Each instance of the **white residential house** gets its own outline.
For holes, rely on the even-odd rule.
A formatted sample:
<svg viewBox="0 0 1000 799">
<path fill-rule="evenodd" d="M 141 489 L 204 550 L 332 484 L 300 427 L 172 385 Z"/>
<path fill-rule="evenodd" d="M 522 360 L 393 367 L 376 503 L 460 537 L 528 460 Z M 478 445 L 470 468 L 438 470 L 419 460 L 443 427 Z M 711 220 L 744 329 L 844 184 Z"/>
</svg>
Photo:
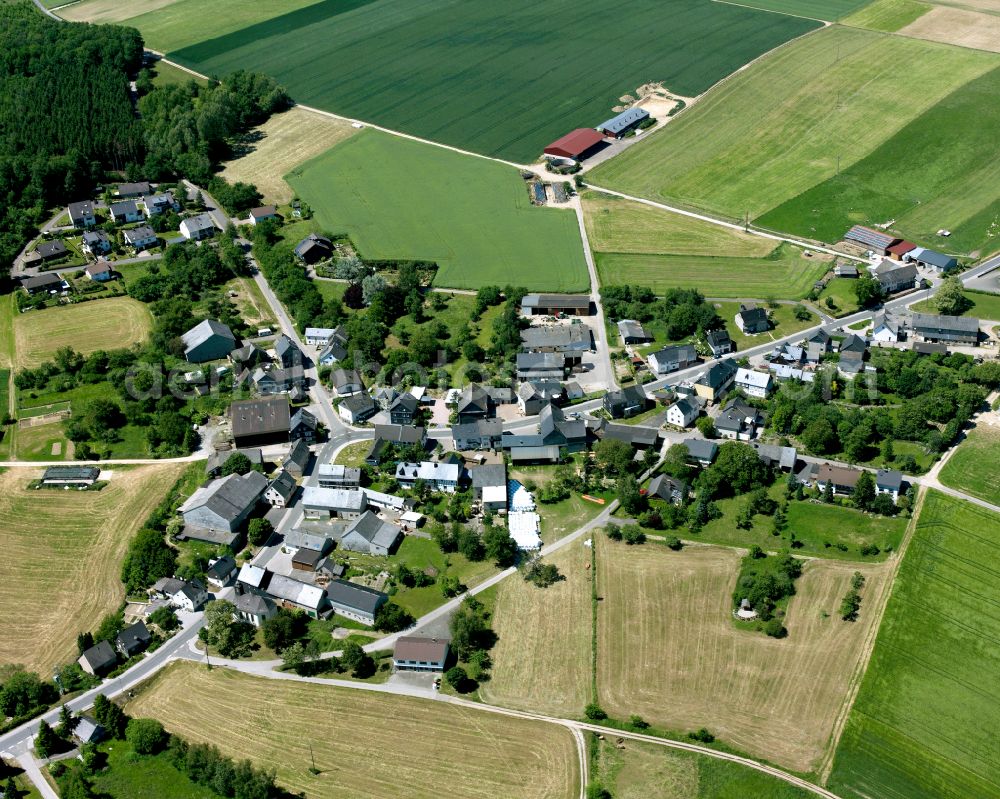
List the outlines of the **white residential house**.
<svg viewBox="0 0 1000 799">
<path fill-rule="evenodd" d="M 411 489 L 418 480 L 422 480 L 434 490 L 450 493 L 456 492 L 461 472 L 459 464 L 423 461 L 419 463 L 400 462 L 397 466 L 396 479 L 399 484 Z"/>
<path fill-rule="evenodd" d="M 873 329 L 871 338 L 873 342 L 886 343 L 897 343 L 900 339 L 902 335 L 902 327 L 898 320 L 891 314 L 885 311 L 881 311 L 873 318 Z"/>
<path fill-rule="evenodd" d="M 698 417 L 700 409 L 698 403 L 690 397 L 683 397 L 668 408 L 666 419 L 668 424 L 676 427 L 685 428 L 690 427 Z"/>
<path fill-rule="evenodd" d="M 304 334 L 305 343 L 312 346 L 323 347 L 327 346 L 333 339 L 337 332 L 336 328 L 322 328 L 306 327 Z"/>
<path fill-rule="evenodd" d="M 123 230 L 123 235 L 127 244 L 138 251 L 157 244 L 158 240 L 157 235 L 153 229 L 147 225 L 142 225 L 135 228 Z"/>
<path fill-rule="evenodd" d="M 766 372 L 761 372 L 745 368 L 738 368 L 734 382 L 735 386 L 749 396 L 761 398 L 766 398 L 770 392 L 773 385 L 773 379 L 771 374 Z"/>
<path fill-rule="evenodd" d="M 210 238 L 216 234 L 216 228 L 211 215 L 206 213 L 183 219 L 180 225 L 180 232 L 183 237 L 188 240 L 197 241 Z"/>
</svg>

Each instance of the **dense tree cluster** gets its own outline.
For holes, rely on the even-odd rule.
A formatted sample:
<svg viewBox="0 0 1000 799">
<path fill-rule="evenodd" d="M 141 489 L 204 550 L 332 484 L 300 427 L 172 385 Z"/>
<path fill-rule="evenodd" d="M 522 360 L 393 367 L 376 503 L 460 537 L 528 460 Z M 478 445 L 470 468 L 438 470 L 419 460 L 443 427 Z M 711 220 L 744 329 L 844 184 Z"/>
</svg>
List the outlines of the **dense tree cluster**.
<svg viewBox="0 0 1000 799">
<path fill-rule="evenodd" d="M 853 462 L 868 460 L 881 452 L 906 472 L 917 469 L 912 457 L 896 458 L 886 441 L 903 440 L 921 443 L 928 452 L 939 452 L 953 442 L 974 411 L 981 406 L 989 389 L 999 384 L 1000 371 L 995 364 L 975 364 L 970 356 L 960 354 L 923 356 L 911 351 L 875 349 L 871 354 L 871 363 L 878 370 L 874 378 L 863 374 L 845 385 L 839 378 L 821 373 L 808 391 L 799 386 L 784 387 L 768 403 L 768 426 L 779 435 L 796 437 L 808 451 L 815 455 L 838 456 Z"/>
<path fill-rule="evenodd" d="M 150 264 L 146 272 L 131 283 L 128 290 L 131 296 L 142 302 L 153 302 L 168 297 L 182 297 L 195 300 L 237 276 L 249 274 L 249 268 L 245 256 L 233 242 L 234 232 L 229 229 L 220 239 L 220 248 L 199 247 L 191 241 L 168 246 L 161 262 Z"/>
<path fill-rule="evenodd" d="M 645 287 L 622 285 L 602 286 L 601 294 L 606 314 L 611 320 L 634 319 L 643 322 L 658 320 L 665 326 L 668 338 L 672 340 L 680 339 L 698 332 L 704 332 L 721 326 L 722 322 L 712 304 L 706 302 L 704 296 L 695 289 L 669 288 L 661 298 L 657 298 L 652 290 Z"/>
<path fill-rule="evenodd" d="M 748 555 L 743 558 L 741 570 L 733 596 L 734 605 L 738 606 L 743 599 L 747 599 L 761 620 L 768 621 L 773 618 L 775 606 L 778 601 L 795 593 L 795 580 L 801 575 L 802 561 L 787 554 L 769 556 L 762 552 L 758 547 L 754 547 Z M 780 636 L 780 626 L 767 630 L 768 634 Z"/>
<path fill-rule="evenodd" d="M 30 3 L 0 4 L 0 196 L 5 199 L 0 211 L 0 265 L 6 270 L 48 208 L 86 196 L 105 168 L 121 168 L 143 158 L 142 124 L 136 117 L 129 97 L 128 74 L 137 70 L 142 60 L 143 44 L 136 30 L 114 26 L 59 23 L 38 13 Z"/>
<path fill-rule="evenodd" d="M 140 98 L 139 109 L 142 116 L 146 155 L 140 171 L 148 179 L 164 179 L 176 176 L 184 176 L 196 183 L 207 184 L 211 178 L 214 165 L 230 155 L 230 141 L 234 136 L 266 120 L 271 114 L 285 109 L 291 104 L 287 94 L 272 78 L 256 73 L 240 71 L 227 76 L 222 83 L 201 84 L 194 81 L 160 87 Z"/>
</svg>

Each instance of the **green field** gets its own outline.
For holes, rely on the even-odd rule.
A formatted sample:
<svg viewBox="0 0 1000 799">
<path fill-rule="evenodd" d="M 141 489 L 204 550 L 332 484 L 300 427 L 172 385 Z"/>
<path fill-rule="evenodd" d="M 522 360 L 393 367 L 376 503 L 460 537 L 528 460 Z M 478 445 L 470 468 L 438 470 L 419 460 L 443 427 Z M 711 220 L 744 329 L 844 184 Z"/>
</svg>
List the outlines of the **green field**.
<svg viewBox="0 0 1000 799">
<path fill-rule="evenodd" d="M 853 223 L 871 224 L 895 219 L 892 229 L 917 241 L 944 242 L 934 234 L 943 227 L 953 232 L 946 245 L 949 252 L 979 255 L 1000 248 L 1000 127 L 1000 67 L 962 86 L 919 116 L 861 160 L 759 218 L 760 224 L 827 241 L 837 241 Z M 995 65 L 997 57 L 988 56 Z"/>
<path fill-rule="evenodd" d="M 633 194 L 701 208 L 736 220 L 749 213 L 751 220 L 816 185 L 863 158 L 907 124 L 957 88 L 1000 63 L 989 54 L 834 25 L 784 47 L 726 81 L 642 145 L 635 146 L 587 174 L 594 184 Z M 794 228 L 811 238 L 823 238 L 807 224 Z M 927 166 L 907 148 L 901 150 L 913 165 Z M 966 123 L 950 118 L 946 132 Z M 959 194 L 975 197 L 979 192 L 965 190 Z M 952 160 L 941 157 L 942 166 Z"/>
<path fill-rule="evenodd" d="M 471 289 L 490 284 L 523 286 L 530 290 L 574 291 L 587 289 L 589 283 L 577 219 L 572 210 L 531 207 L 525 183 L 516 171 L 501 164 L 371 130 L 350 138 L 295 170 L 286 178 L 297 194 L 309 203 L 322 230 L 348 233 L 365 258 L 431 259 L 439 264 L 435 285 Z"/>
<path fill-rule="evenodd" d="M 1000 517 L 969 503 L 932 492 L 927 497 L 916 531 L 899 571 L 869 665 L 835 757 L 829 788 L 843 797 L 890 797 L 894 799 L 983 799 L 1000 796 L 1000 772 L 996 750 L 996 731 L 1000 725 L 1000 693 L 997 688 L 1000 671 L 1000 617 L 997 613 L 997 598 L 1000 594 Z"/>
<path fill-rule="evenodd" d="M 649 796 L 658 799 L 747 799 L 751 797 L 766 797 L 770 799 L 809 799 L 810 793 L 770 776 L 734 763 L 707 756 L 674 750 L 651 744 L 628 741 L 624 749 L 619 749 L 609 740 L 591 740 L 592 781 L 598 781 L 615 796 L 624 799 L 644 799 Z"/>
<path fill-rule="evenodd" d="M 836 21 L 864 6 L 869 0 L 749 0 L 740 4 L 783 14 L 806 17 L 819 20 Z"/>
<path fill-rule="evenodd" d="M 173 765 L 168 754 L 164 752 L 154 755 L 139 756 L 125 741 L 114 741 L 101 744 L 99 748 L 107 757 L 107 768 L 96 776 L 92 785 L 103 799 L 220 799 L 220 795 L 206 787 L 195 783 Z"/>
<path fill-rule="evenodd" d="M 1000 295 L 969 290 L 961 292 L 971 305 L 962 311 L 960 315 L 995 321 L 1000 320 Z M 911 306 L 913 311 L 928 313 L 938 313 L 932 300 L 925 300 Z"/>
<path fill-rule="evenodd" d="M 695 96 L 758 56 L 818 26 L 814 21 L 702 0 L 633 0 L 626 15 L 596 0 L 552 0 L 541 5 L 533 0 L 509 0 L 500 15 L 489 0 L 374 0 L 322 0 L 311 5 L 237 30 L 225 22 L 217 32 L 206 27 L 198 9 L 176 29 L 189 33 L 169 40 L 170 58 L 206 74 L 221 76 L 246 67 L 277 77 L 299 102 L 441 142 L 523 163 L 531 163 L 547 144 L 576 127 L 594 126 L 610 116 L 620 96 L 653 79 L 684 96 Z M 131 20 L 156 47 L 162 18 L 195 1 L 185 1 Z M 243 19 L 242 8 L 229 19 Z"/>
<path fill-rule="evenodd" d="M 843 24 L 877 31 L 894 32 L 902 29 L 929 11 L 934 6 L 915 0 L 877 0 L 843 20 Z"/>
<path fill-rule="evenodd" d="M 1000 454 L 1000 430 L 986 423 L 984 418 L 958 447 L 943 467 L 939 476 L 942 483 L 947 486 L 983 499 L 993 504 L 1000 505 L 1000 472 L 993 465 Z"/>
<path fill-rule="evenodd" d="M 829 267 L 828 258 L 805 258 L 799 248 L 640 203 L 588 190 L 582 197 L 587 233 L 602 284 L 626 283 L 647 286 L 658 292 L 674 287 L 697 288 L 709 296 L 726 297 L 799 299 L 804 296 Z"/>
<path fill-rule="evenodd" d="M 858 304 L 854 291 L 855 279 L 847 278 L 832 278 L 826 285 L 819 295 L 818 304 L 825 312 L 833 316 L 845 316 L 858 310 Z M 836 307 L 832 309 L 826 304 L 827 297 L 832 299 Z"/>
</svg>

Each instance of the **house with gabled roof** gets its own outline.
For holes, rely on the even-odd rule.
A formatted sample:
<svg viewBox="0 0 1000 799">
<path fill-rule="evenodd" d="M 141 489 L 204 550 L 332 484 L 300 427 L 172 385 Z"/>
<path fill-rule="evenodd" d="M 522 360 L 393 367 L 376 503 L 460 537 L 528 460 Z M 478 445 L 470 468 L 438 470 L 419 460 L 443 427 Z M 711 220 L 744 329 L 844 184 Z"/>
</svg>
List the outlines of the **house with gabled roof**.
<svg viewBox="0 0 1000 799">
<path fill-rule="evenodd" d="M 258 471 L 251 471 L 244 475 L 234 474 L 206 483 L 195 491 L 178 509 L 187 526 L 236 533 L 247 520 L 256 507 L 268 485 L 268 479 Z"/>
<path fill-rule="evenodd" d="M 684 481 L 678 480 L 668 475 L 662 474 L 653 478 L 650 482 L 646 493 L 647 497 L 660 499 L 669 503 L 679 505 L 683 503 L 688 494 L 688 486 Z"/>
<path fill-rule="evenodd" d="M 608 391 L 603 398 L 603 406 L 612 418 L 629 418 L 645 411 L 649 406 L 649 400 L 643 388 L 639 385 L 632 384 L 615 391 Z"/>
<path fill-rule="evenodd" d="M 102 640 L 84 651 L 79 657 L 77 662 L 84 671 L 95 676 L 102 676 L 114 668 L 118 660 L 115 650 L 108 641 Z"/>
<path fill-rule="evenodd" d="M 264 500 L 273 507 L 282 508 L 287 507 L 297 490 L 298 486 L 293 476 L 289 472 L 281 470 L 270 482 L 264 492 Z"/>
<path fill-rule="evenodd" d="M 199 241 L 213 237 L 216 233 L 216 227 L 213 219 L 211 215 L 207 213 L 196 215 L 182 220 L 179 227 L 181 235 L 186 239 L 193 241 Z"/>
<path fill-rule="evenodd" d="M 769 330 L 771 325 L 767 310 L 764 308 L 752 306 L 746 306 L 741 304 L 739 310 L 733 319 L 740 331 L 746 335 L 756 334 L 765 332 Z"/>
<path fill-rule="evenodd" d="M 86 228 L 96 225 L 96 218 L 92 202 L 88 200 L 68 203 L 68 214 L 72 225 L 76 228 Z"/>
<path fill-rule="evenodd" d="M 719 434 L 724 438 L 741 441 L 749 441 L 756 436 L 758 427 L 763 425 L 763 418 L 757 409 L 742 400 L 737 398 L 729 401 L 715 420 L 715 427 Z"/>
<path fill-rule="evenodd" d="M 194 363 L 200 363 L 224 358 L 237 347 L 237 339 L 228 326 L 214 319 L 205 319 L 194 327 L 185 332 L 181 337 L 185 347 L 185 357 L 187 361 Z"/>
<path fill-rule="evenodd" d="M 403 536 L 401 529 L 395 525 L 383 520 L 370 510 L 366 511 L 353 521 L 344 533 L 340 540 L 339 545 L 341 549 L 370 555 L 387 556 L 397 547 Z"/>
<path fill-rule="evenodd" d="M 725 328 L 719 328 L 721 329 L 711 330 L 706 333 L 706 343 L 712 353 L 713 357 L 717 358 L 735 351 L 735 347 L 729 334 Z"/>
<path fill-rule="evenodd" d="M 115 647 L 122 656 L 127 659 L 132 657 L 144 650 L 152 642 L 152 635 L 146 625 L 140 620 L 120 630 L 116 638 Z"/>
<path fill-rule="evenodd" d="M 734 380 L 734 386 L 749 396 L 761 398 L 766 398 L 773 387 L 773 379 L 770 373 L 740 367 L 737 371 Z"/>
<path fill-rule="evenodd" d="M 335 613 L 370 626 L 374 624 L 378 609 L 390 600 L 388 595 L 376 590 L 341 579 L 334 579 L 326 586 L 326 595 L 327 601 Z"/>
<path fill-rule="evenodd" d="M 423 461 L 418 463 L 404 462 L 398 463 L 394 478 L 400 485 L 411 488 L 419 481 L 424 482 L 433 490 L 451 493 L 456 492 L 462 471 L 460 464 L 443 462 Z"/>
<path fill-rule="evenodd" d="M 675 427 L 686 428 L 694 424 L 700 412 L 700 405 L 693 397 L 681 397 L 668 408 L 666 418 L 667 423 Z"/>
<path fill-rule="evenodd" d="M 643 327 L 639 321 L 630 319 L 623 319 L 616 324 L 622 341 L 624 345 L 643 344 L 653 341 L 653 338 Z"/>
<path fill-rule="evenodd" d="M 707 402 L 712 403 L 719 401 L 733 384 L 738 368 L 732 360 L 723 360 L 712 364 L 694 383 L 695 393 Z"/>
</svg>

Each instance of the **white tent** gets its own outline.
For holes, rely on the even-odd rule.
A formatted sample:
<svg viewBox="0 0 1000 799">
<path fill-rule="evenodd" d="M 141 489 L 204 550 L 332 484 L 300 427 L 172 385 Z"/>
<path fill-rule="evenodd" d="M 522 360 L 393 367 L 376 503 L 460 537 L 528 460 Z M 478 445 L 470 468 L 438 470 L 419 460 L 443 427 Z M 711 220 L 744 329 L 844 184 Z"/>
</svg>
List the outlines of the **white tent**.
<svg viewBox="0 0 1000 799">
<path fill-rule="evenodd" d="M 525 487 L 516 481 L 511 481 L 510 487 L 511 491 L 511 497 L 509 505 L 511 511 L 515 512 L 534 511 L 536 506 L 532 496 Z"/>
<path fill-rule="evenodd" d="M 520 550 L 531 550 L 540 549 L 542 542 L 539 535 L 540 525 L 540 518 L 538 514 L 533 512 L 513 512 L 508 515 L 508 526 L 510 537 L 514 539 Z"/>
</svg>

